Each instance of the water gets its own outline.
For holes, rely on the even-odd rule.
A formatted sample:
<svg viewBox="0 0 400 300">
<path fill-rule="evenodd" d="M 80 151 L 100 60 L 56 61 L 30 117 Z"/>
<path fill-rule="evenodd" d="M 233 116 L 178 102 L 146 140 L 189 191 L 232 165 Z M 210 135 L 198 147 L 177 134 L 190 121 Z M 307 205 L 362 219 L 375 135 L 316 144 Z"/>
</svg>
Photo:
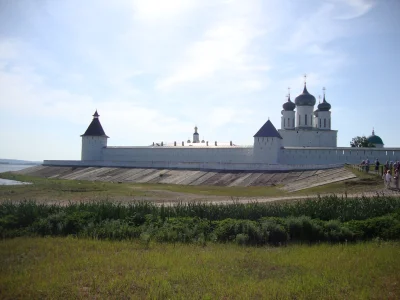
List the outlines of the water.
<svg viewBox="0 0 400 300">
<path fill-rule="evenodd" d="M 20 165 L 4 164 L 0 164 L 0 173 L 4 172 L 13 171 L 17 171 L 30 167 L 32 167 L 32 165 Z M 14 180 L 2 179 L 0 177 L 0 185 L 15 185 L 26 184 L 30 184 L 30 183 L 15 181 Z"/>
</svg>

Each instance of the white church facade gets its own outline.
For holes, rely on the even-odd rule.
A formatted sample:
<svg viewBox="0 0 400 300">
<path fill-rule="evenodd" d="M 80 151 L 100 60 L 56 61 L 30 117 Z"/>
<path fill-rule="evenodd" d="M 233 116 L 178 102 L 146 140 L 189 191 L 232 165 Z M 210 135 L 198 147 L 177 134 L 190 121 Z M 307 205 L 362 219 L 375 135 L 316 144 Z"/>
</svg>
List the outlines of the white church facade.
<svg viewBox="0 0 400 300">
<path fill-rule="evenodd" d="M 400 148 L 385 148 L 381 139 L 373 133 L 368 139 L 375 147 L 371 148 L 337 147 L 337 130 L 331 129 L 331 106 L 326 100 L 324 91 L 323 101 L 316 106 L 316 98 L 307 91 L 306 82 L 303 91 L 292 103 L 289 94 L 287 102 L 283 104 L 281 120 L 281 128 L 277 130 L 269 119 L 255 134 L 253 145 L 245 146 L 239 146 L 232 143 L 207 142 L 199 138 L 197 126 L 191 140 L 168 143 L 153 143 L 149 146 L 134 146 L 130 147 L 122 146 L 107 146 L 108 137 L 101 125 L 97 111 L 94 113 L 92 122 L 82 136 L 82 152 L 80 161 L 44 161 L 44 165 L 71 166 L 122 167 L 181 169 L 256 171 L 261 170 L 298 170 L 332 168 L 348 163 L 352 164 L 359 163 L 367 157 L 371 162 L 378 158 L 382 162 L 400 160 Z"/>
</svg>

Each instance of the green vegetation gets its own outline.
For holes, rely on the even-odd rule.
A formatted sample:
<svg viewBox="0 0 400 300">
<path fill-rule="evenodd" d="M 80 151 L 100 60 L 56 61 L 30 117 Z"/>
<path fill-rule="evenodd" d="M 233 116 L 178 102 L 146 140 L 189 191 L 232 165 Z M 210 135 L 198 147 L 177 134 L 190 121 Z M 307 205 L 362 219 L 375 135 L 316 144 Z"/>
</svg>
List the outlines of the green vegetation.
<svg viewBox="0 0 400 300">
<path fill-rule="evenodd" d="M 353 140 L 350 142 L 350 146 L 353 147 L 375 147 L 375 145 L 370 142 L 366 136 L 357 136 L 351 139 Z"/>
<path fill-rule="evenodd" d="M 0 242 L 0 298 L 5 299 L 124 299 L 128 298 L 141 299 L 321 299 L 398 299 L 400 295 L 400 244 L 396 242 L 373 242 L 332 246 L 324 244 L 309 246 L 294 245 L 290 247 L 273 248 L 263 247 L 244 247 L 233 245 L 209 244 L 205 246 L 182 244 L 164 244 L 152 243 L 148 246 L 139 241 L 125 242 L 98 241 L 72 238 L 17 238 Z"/>
<path fill-rule="evenodd" d="M 375 238 L 390 239 L 400 239 L 400 197 L 386 197 L 378 195 L 372 198 L 340 198 L 336 196 L 327 196 L 302 201 L 240 204 L 234 202 L 230 204 L 182 203 L 172 206 L 158 206 L 150 202 L 133 202 L 124 204 L 112 202 L 70 203 L 66 205 L 56 205 L 40 204 L 32 201 L 12 202 L 3 202 L 0 206 L 0 233 L 4 238 L 19 236 L 66 236 L 71 235 L 99 239 L 140 239 L 146 241 L 197 243 L 204 244 L 208 242 L 235 242 L 241 244 L 263 245 L 268 244 L 277 245 L 301 242 L 313 243 L 322 241 L 337 242 L 364 240 Z"/>
</svg>

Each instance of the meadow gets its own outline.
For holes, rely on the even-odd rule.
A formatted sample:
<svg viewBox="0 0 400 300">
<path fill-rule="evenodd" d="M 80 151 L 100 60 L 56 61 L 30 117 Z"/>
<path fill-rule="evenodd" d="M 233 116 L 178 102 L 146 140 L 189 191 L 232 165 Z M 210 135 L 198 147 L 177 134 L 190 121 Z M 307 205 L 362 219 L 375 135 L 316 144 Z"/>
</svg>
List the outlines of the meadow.
<svg viewBox="0 0 400 300">
<path fill-rule="evenodd" d="M 248 247 L 212 243 L 205 246 L 190 244 L 153 243 L 148 246 L 138 241 L 101 241 L 70 238 L 21 238 L 2 240 L 0 244 L 0 299 L 161 299 L 398 299 L 400 295 L 400 242 L 388 242 L 376 241 L 364 243 L 331 245 L 321 244 L 312 246 L 298 245 L 287 247 Z"/>
</svg>

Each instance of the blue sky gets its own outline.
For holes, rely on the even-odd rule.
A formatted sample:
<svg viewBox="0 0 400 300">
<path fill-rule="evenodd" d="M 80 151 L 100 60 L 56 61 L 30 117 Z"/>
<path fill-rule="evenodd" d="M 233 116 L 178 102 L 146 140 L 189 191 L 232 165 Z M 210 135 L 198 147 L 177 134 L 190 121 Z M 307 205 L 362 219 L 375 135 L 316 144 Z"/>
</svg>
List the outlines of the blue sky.
<svg viewBox="0 0 400 300">
<path fill-rule="evenodd" d="M 352 136 L 370 135 L 373 127 L 387 147 L 400 146 L 399 128 L 400 103 L 398 99 L 400 60 L 400 1 L 396 0 L 245 0 L 114 0 L 59 0 L 16 0 L 0 2 L 0 158 L 39 160 L 48 159 L 80 159 L 81 136 L 91 121 L 93 112 L 98 109 L 104 130 L 110 137 L 108 144 L 117 146 L 149 145 L 153 142 L 170 142 L 191 139 L 194 125 L 198 126 L 201 139 L 212 141 L 232 141 L 237 144 L 252 144 L 252 137 L 268 118 L 279 128 L 282 105 L 286 100 L 287 88 L 291 87 L 292 99 L 302 91 L 304 72 L 307 76 L 308 91 L 318 98 L 325 86 L 327 100 L 332 106 L 332 128 L 338 130 L 338 146 L 348 146 Z"/>
</svg>

